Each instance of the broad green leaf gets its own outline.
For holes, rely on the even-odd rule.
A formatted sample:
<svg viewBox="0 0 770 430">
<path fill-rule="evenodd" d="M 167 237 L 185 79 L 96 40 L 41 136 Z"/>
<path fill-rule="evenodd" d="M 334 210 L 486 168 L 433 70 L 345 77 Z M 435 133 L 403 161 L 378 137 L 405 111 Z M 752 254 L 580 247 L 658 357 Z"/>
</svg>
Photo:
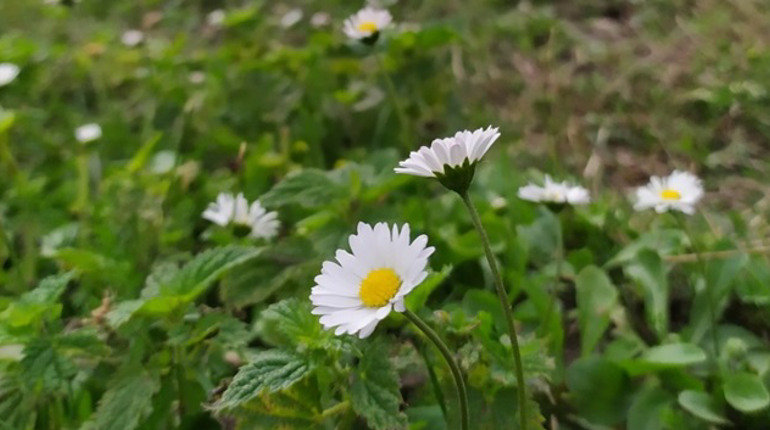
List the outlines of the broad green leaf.
<svg viewBox="0 0 770 430">
<path fill-rule="evenodd" d="M 298 204 L 304 207 L 311 208 L 326 205 L 347 195 L 348 189 L 332 180 L 327 172 L 317 169 L 305 169 L 289 175 L 276 185 L 268 192 L 261 197 L 260 201 L 267 207 L 279 207 L 290 204 Z"/>
<path fill-rule="evenodd" d="M 640 249 L 635 258 L 624 267 L 626 274 L 642 289 L 645 303 L 645 312 L 648 322 L 655 331 L 659 338 L 663 338 L 668 332 L 668 304 L 669 289 L 666 270 L 658 253 L 649 249 Z"/>
<path fill-rule="evenodd" d="M 633 375 L 649 372 L 653 372 L 665 369 L 686 367 L 692 365 L 704 362 L 707 357 L 705 353 L 701 348 L 694 344 L 688 343 L 672 343 L 653 347 L 646 350 L 637 359 L 626 362 L 624 364 L 629 373 Z"/>
<path fill-rule="evenodd" d="M 355 379 L 351 388 L 351 399 L 353 408 L 357 414 L 364 418 L 369 426 L 375 430 L 388 430 L 406 428 L 406 416 L 399 410 L 402 402 L 398 376 L 390 362 L 387 350 L 383 343 L 378 341 L 371 341 L 366 343 L 362 352 L 362 356 L 355 373 Z"/>
<path fill-rule="evenodd" d="M 153 396 L 160 388 L 160 379 L 141 369 L 131 369 L 120 374 L 108 384 L 108 389 L 102 397 L 94 414 L 89 422 L 85 424 L 84 428 L 119 430 L 132 430 L 139 427 L 143 418 L 150 414 L 154 405 Z"/>
<path fill-rule="evenodd" d="M 725 425 L 730 423 L 723 415 L 723 413 L 709 394 L 702 392 L 691 390 L 687 390 L 679 393 L 678 398 L 679 405 L 685 410 L 697 417 L 707 422 L 714 424 L 718 424 Z"/>
<path fill-rule="evenodd" d="M 274 349 L 258 353 L 251 362 L 241 367 L 220 400 L 214 405 L 215 409 L 222 410 L 234 408 L 264 393 L 273 393 L 288 388 L 302 379 L 312 371 L 311 367 L 304 358 L 292 352 Z"/>
<path fill-rule="evenodd" d="M 4 323 L 12 327 L 22 327 L 37 323 L 46 318 L 57 318 L 61 310 L 61 304 L 57 302 L 73 276 L 72 272 L 62 274 L 48 277 L 42 280 L 36 288 L 24 294 L 17 300 L 11 303 L 0 315 L 0 322 Z"/>
<path fill-rule="evenodd" d="M 235 410 L 228 413 L 237 417 L 238 429 L 246 430 L 257 429 L 281 429 L 312 430 L 326 428 L 322 426 L 325 422 L 334 422 L 331 417 L 325 420 L 321 419 L 321 396 L 315 378 L 305 378 L 286 389 L 271 393 L 264 393 L 256 397 Z"/>
<path fill-rule="evenodd" d="M 770 395 L 761 378 L 757 375 L 745 372 L 729 373 L 724 375 L 724 379 L 723 388 L 726 400 L 731 406 L 740 411 L 746 413 L 753 413 L 764 409 L 770 406 Z"/>
<path fill-rule="evenodd" d="M 610 324 L 610 314 L 617 304 L 618 292 L 608 277 L 602 270 L 595 266 L 588 266 L 578 274 L 575 283 L 578 312 L 578 321 L 580 332 L 582 356 L 587 356 L 592 352 Z"/>
<path fill-rule="evenodd" d="M 679 229 L 654 229 L 641 235 L 615 255 L 611 260 L 606 263 L 604 267 L 607 269 L 628 263 L 637 258 L 638 253 L 645 249 L 653 249 L 658 251 L 662 255 L 668 255 L 673 251 L 681 248 L 685 242 L 687 237 L 685 233 Z"/>
<path fill-rule="evenodd" d="M 628 412 L 627 426 L 627 430 L 658 430 L 663 428 L 661 416 L 670 406 L 673 402 L 672 396 L 666 391 L 656 386 L 645 386 L 641 391 L 634 396 L 633 402 Z"/>
<path fill-rule="evenodd" d="M 26 345 L 23 352 L 24 356 L 21 362 L 21 374 L 24 381 L 36 391 L 41 390 L 48 393 L 55 392 L 64 393 L 68 385 L 77 372 L 75 365 L 70 359 L 59 352 L 51 339 L 40 338 L 32 341 Z"/>
<path fill-rule="evenodd" d="M 744 302 L 756 305 L 763 306 L 770 304 L 770 266 L 765 256 L 753 256 L 748 260 L 745 268 L 740 275 L 739 281 L 735 283 L 735 290 L 739 298 Z"/>
<path fill-rule="evenodd" d="M 621 422 L 626 415 L 627 401 L 631 388 L 629 378 L 621 367 L 601 357 L 592 356 L 576 360 L 567 370 L 565 381 L 571 393 L 576 410 L 580 415 L 592 423 L 611 426 Z"/>
</svg>

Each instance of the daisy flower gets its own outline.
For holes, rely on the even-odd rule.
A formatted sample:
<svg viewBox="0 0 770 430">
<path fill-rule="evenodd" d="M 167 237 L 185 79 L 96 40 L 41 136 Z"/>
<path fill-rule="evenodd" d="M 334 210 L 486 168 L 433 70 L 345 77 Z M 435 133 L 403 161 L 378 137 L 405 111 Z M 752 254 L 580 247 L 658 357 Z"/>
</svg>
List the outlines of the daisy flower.
<svg viewBox="0 0 770 430">
<path fill-rule="evenodd" d="M 75 136 L 78 141 L 82 143 L 87 143 L 101 138 L 102 134 L 102 129 L 98 124 L 94 123 L 89 123 L 81 126 L 75 129 Z"/>
<path fill-rule="evenodd" d="M 688 172 L 676 170 L 667 177 L 662 177 L 653 176 L 648 184 L 637 189 L 634 209 L 638 211 L 653 208 L 659 213 L 671 210 L 677 210 L 689 214 L 693 214 L 697 203 L 703 196 L 704 192 L 701 180 L 696 176 Z"/>
<path fill-rule="evenodd" d="M 382 30 L 388 27 L 392 22 L 392 15 L 386 10 L 370 7 L 366 7 L 344 21 L 343 32 L 352 39 L 359 40 L 368 43 L 374 43 Z"/>
<path fill-rule="evenodd" d="M 500 136 L 499 129 L 495 127 L 490 126 L 485 129 L 481 128 L 471 132 L 467 130 L 457 132 L 454 136 L 441 139 L 435 139 L 429 147 L 423 146 L 417 151 L 412 151 L 408 159 L 399 162 L 399 167 L 393 169 L 396 173 L 435 178 L 448 188 L 461 194 L 466 191 L 473 177 L 476 164 Z"/>
<path fill-rule="evenodd" d="M 545 175 L 544 185 L 529 184 L 518 189 L 518 197 L 524 200 L 535 202 L 563 204 L 578 205 L 582 205 L 590 203 L 590 196 L 588 190 L 583 187 L 572 184 L 566 181 L 562 182 L 555 182 L 549 175 Z"/>
<path fill-rule="evenodd" d="M 14 81 L 20 72 L 20 68 L 16 65 L 12 63 L 0 63 L 0 87 L 7 85 Z"/>
<path fill-rule="evenodd" d="M 215 202 L 210 203 L 206 210 L 202 213 L 203 218 L 223 227 L 231 224 L 249 228 L 251 237 L 268 239 L 274 237 L 277 233 L 280 224 L 277 218 L 277 212 L 269 212 L 261 205 L 259 201 L 255 201 L 250 205 L 241 192 L 236 197 L 229 193 L 220 193 Z"/>
<path fill-rule="evenodd" d="M 338 250 L 334 261 L 324 261 L 320 275 L 315 278 L 316 285 L 312 288 L 310 298 L 314 306 L 312 313 L 320 316 L 320 322 L 326 329 L 335 328 L 335 334 L 357 334 L 361 339 L 369 336 L 378 324 L 393 310 L 400 312 L 405 312 L 404 297 L 426 278 L 428 258 L 434 251 L 434 247 L 427 247 L 427 236 L 421 235 L 411 242 L 409 224 L 404 224 L 400 229 L 394 224 L 391 229 L 386 223 L 379 223 L 374 226 L 359 222 L 357 232 L 349 237 L 350 253 L 344 250 Z"/>
</svg>

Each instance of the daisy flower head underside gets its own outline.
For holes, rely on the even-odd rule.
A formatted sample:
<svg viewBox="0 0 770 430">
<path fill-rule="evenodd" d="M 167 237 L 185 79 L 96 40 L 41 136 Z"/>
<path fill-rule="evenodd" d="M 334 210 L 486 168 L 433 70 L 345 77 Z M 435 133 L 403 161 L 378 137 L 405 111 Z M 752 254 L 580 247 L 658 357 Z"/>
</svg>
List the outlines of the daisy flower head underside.
<svg viewBox="0 0 770 430">
<path fill-rule="evenodd" d="M 643 210 L 653 208 L 659 213 L 671 210 L 677 210 L 689 214 L 693 214 L 697 203 L 703 197 L 704 191 L 701 180 L 696 176 L 688 172 L 680 171 L 675 171 L 666 177 L 653 176 L 648 184 L 637 189 L 634 210 Z"/>
<path fill-rule="evenodd" d="M 399 166 L 393 170 L 397 173 L 425 177 L 436 178 L 449 189 L 462 193 L 466 191 L 473 177 L 476 164 L 484 155 L 500 136 L 499 128 L 490 126 L 485 129 L 481 128 L 473 131 L 465 130 L 457 132 L 454 136 L 440 139 L 435 139 L 430 146 L 423 146 L 419 150 L 411 152 L 409 158 L 399 162 Z"/>
<path fill-rule="evenodd" d="M 257 200 L 250 204 L 241 192 L 235 196 L 229 193 L 220 193 L 215 202 L 210 203 L 202 215 L 202 217 L 220 226 L 226 226 L 232 224 L 243 227 L 247 227 L 250 231 L 250 236 L 257 238 L 271 238 L 276 235 L 280 226 L 276 212 L 268 212 Z"/>
<path fill-rule="evenodd" d="M 404 297 L 426 278 L 428 259 L 435 249 L 427 246 L 427 236 L 421 235 L 410 242 L 410 227 L 406 223 L 400 228 L 382 222 L 373 226 L 359 222 L 357 232 L 349 237 L 350 252 L 338 250 L 334 259 L 323 263 L 321 274 L 315 278 L 316 285 L 312 288 L 310 298 L 314 306 L 312 313 L 320 316 L 320 322 L 326 329 L 335 328 L 335 334 L 357 334 L 361 339 L 369 336 L 380 322 L 393 310 L 400 312 L 405 311 Z"/>
<path fill-rule="evenodd" d="M 380 32 L 388 27 L 392 22 L 392 16 L 387 10 L 370 7 L 366 7 L 350 17 L 346 19 L 343 25 L 343 30 L 346 35 L 352 39 L 371 43 L 375 42 Z"/>
<path fill-rule="evenodd" d="M 519 198 L 533 202 L 562 204 L 579 205 L 584 205 L 590 203 L 590 195 L 587 189 L 580 186 L 574 185 L 567 181 L 559 182 L 555 182 L 550 176 L 546 175 L 543 185 L 529 184 L 518 189 L 518 194 Z"/>
</svg>

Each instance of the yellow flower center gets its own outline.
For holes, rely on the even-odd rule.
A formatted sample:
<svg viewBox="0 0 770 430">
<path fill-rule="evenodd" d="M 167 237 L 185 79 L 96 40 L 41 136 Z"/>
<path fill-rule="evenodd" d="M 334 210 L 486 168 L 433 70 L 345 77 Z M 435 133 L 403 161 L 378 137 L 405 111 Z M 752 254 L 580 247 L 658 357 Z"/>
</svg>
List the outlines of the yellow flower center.
<svg viewBox="0 0 770 430">
<path fill-rule="evenodd" d="M 373 33 L 377 31 L 378 31 L 378 27 L 376 23 L 372 21 L 363 21 L 365 22 L 361 22 L 358 26 L 358 30 L 362 32 L 366 32 Z"/>
<path fill-rule="evenodd" d="M 393 269 L 385 268 L 381 269 L 372 270 L 361 283 L 359 294 L 360 298 L 366 307 L 381 307 L 385 305 L 395 296 L 399 289 L 401 284 L 401 280 Z"/>
<path fill-rule="evenodd" d="M 681 199 L 681 195 L 678 191 L 670 189 L 666 189 L 661 192 L 661 195 L 662 199 L 667 200 L 672 200 L 677 201 Z"/>
</svg>

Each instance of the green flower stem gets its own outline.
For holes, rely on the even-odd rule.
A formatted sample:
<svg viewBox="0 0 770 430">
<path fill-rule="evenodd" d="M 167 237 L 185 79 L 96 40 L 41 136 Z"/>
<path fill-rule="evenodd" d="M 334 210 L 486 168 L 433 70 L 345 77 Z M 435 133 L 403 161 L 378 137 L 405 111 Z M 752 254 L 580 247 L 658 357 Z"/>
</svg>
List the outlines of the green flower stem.
<svg viewBox="0 0 770 430">
<path fill-rule="evenodd" d="M 712 288 L 709 284 L 705 261 L 701 257 L 702 252 L 694 236 L 688 226 L 682 215 L 678 214 L 673 214 L 680 227 L 685 233 L 689 240 L 694 252 L 696 260 L 701 271 L 704 281 L 707 306 L 711 325 L 711 339 L 715 356 L 713 361 L 717 364 L 720 356 L 719 345 L 716 331 L 717 325 L 717 321 L 716 312 Z"/>
<path fill-rule="evenodd" d="M 346 400 L 336 404 L 322 411 L 318 416 L 317 421 L 320 423 L 333 416 L 339 413 L 345 412 L 351 407 L 350 401 Z"/>
<path fill-rule="evenodd" d="M 390 100 L 394 107 L 399 122 L 401 134 L 401 140 L 404 148 L 408 150 L 410 149 L 410 145 L 409 122 L 404 108 L 399 97 L 398 96 L 396 88 L 392 80 L 386 71 L 384 62 L 380 53 L 375 55 L 377 60 L 379 70 L 385 83 L 387 93 Z"/>
<path fill-rule="evenodd" d="M 521 430 L 527 430 L 526 390 L 520 349 L 516 332 L 513 315 L 510 303 L 505 287 L 492 250 L 488 236 L 482 224 L 478 213 L 467 192 L 460 194 L 460 195 L 470 214 L 473 223 L 482 241 L 488 263 L 493 274 L 497 294 L 502 306 L 508 327 L 508 330 L 514 356 L 516 374 L 518 385 L 518 389 L 520 426 Z"/>
<path fill-rule="evenodd" d="M 441 339 L 435 331 L 429 327 L 426 323 L 410 310 L 406 308 L 404 315 L 430 339 L 438 349 L 450 368 L 452 374 L 456 385 L 460 404 L 461 424 L 462 430 L 469 430 L 469 415 L 467 391 L 463 377 L 459 367 L 453 357 L 452 353 L 447 346 Z"/>
</svg>

